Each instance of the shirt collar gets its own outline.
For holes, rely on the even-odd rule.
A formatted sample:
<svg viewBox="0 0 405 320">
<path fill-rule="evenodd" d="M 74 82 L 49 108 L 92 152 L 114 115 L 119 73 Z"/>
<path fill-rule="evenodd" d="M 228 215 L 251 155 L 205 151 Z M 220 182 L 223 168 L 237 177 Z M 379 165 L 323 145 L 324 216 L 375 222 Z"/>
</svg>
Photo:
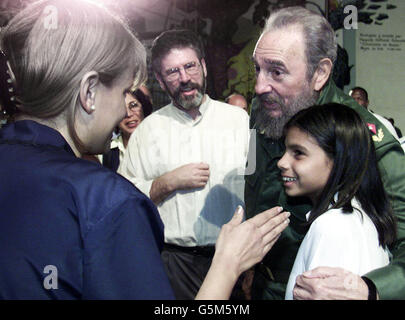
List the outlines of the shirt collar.
<svg viewBox="0 0 405 320">
<path fill-rule="evenodd" d="M 207 111 L 211 100 L 209 96 L 206 93 L 205 95 L 205 99 L 204 103 L 202 103 L 199 109 L 200 113 L 202 117 L 205 115 Z"/>
<path fill-rule="evenodd" d="M 338 200 L 338 191 L 334 196 L 334 202 L 336 203 Z M 306 215 L 306 219 L 308 222 L 311 212 L 312 211 L 309 211 Z M 332 206 L 332 204 L 330 204 L 328 208 L 328 211 Z"/>
<path fill-rule="evenodd" d="M 357 209 L 361 211 L 361 205 L 357 199 L 356 197 L 353 197 L 351 201 L 351 204 L 353 208 L 354 209 Z M 338 200 L 338 191 L 334 196 L 334 202 L 336 203 Z M 306 219 L 308 222 L 311 212 L 312 211 L 309 211 L 306 215 Z M 331 203 L 328 210 L 331 209 L 332 205 Z"/>
<path fill-rule="evenodd" d="M 125 149 L 123 142 L 122 134 L 121 134 L 112 139 L 111 142 L 110 149 L 117 148 L 121 149 Z"/>
<path fill-rule="evenodd" d="M 36 145 L 50 146 L 62 149 L 74 155 L 73 151 L 62 135 L 56 130 L 54 129 L 31 120 L 21 120 L 7 125 L 0 130 L 0 141 L 8 141 L 18 143 Z"/>
</svg>

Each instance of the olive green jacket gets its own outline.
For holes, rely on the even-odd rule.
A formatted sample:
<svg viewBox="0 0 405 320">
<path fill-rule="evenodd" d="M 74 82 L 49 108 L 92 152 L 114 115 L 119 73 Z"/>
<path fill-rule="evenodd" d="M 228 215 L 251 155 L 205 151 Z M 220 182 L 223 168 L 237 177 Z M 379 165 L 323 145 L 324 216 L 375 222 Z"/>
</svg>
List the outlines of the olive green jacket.
<svg viewBox="0 0 405 320">
<path fill-rule="evenodd" d="M 283 141 L 273 141 L 256 131 L 256 171 L 251 175 L 246 176 L 245 193 L 245 201 L 248 219 L 256 214 L 275 206 L 281 206 L 287 211 L 291 212 L 290 223 L 277 242 L 263 261 L 256 269 L 253 287 L 253 299 L 283 299 L 288 278 L 301 242 L 307 231 L 305 215 L 311 208 L 310 202 L 303 198 L 290 198 L 286 196 L 280 178 L 277 162 L 284 153 L 284 146 Z M 316 104 L 323 104 L 333 102 L 347 105 L 357 111 L 372 131 L 380 170 L 385 188 L 392 202 L 393 209 L 397 218 L 398 228 L 397 240 L 394 246 L 390 249 L 394 258 L 388 266 L 373 271 L 367 274 L 368 278 L 372 280 L 376 286 L 381 299 L 405 299 L 405 156 L 399 143 L 373 115 L 336 87 L 331 79 L 323 89 Z"/>
</svg>

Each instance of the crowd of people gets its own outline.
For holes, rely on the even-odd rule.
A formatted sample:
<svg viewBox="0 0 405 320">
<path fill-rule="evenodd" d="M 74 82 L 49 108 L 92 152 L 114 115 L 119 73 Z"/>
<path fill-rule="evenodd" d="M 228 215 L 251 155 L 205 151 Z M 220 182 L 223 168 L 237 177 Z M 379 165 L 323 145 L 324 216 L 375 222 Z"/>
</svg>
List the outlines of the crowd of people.
<svg viewBox="0 0 405 320">
<path fill-rule="evenodd" d="M 222 103 L 207 94 L 207 69 L 204 48 L 197 34 L 188 30 L 167 30 L 154 39 L 151 50 L 151 63 L 156 80 L 172 102 L 153 113 L 153 100 L 146 86 L 146 50 L 122 20 L 100 5 L 89 1 L 44 0 L 30 5 L 15 16 L 1 32 L 0 77 L 1 103 L 13 120 L 0 131 L 0 173 L 5 182 L 0 185 L 0 299 L 187 299 L 405 299 L 405 188 L 404 153 L 395 130 L 368 109 L 367 91 L 357 86 L 348 96 L 338 89 L 331 78 L 337 47 L 333 29 L 325 18 L 302 7 L 289 7 L 275 11 L 269 17 L 253 52 L 253 61 L 256 71 L 256 96 L 249 107 L 245 98 L 235 92 Z M 59 18 L 57 30 L 46 28 L 44 10 L 49 5 L 56 6 Z"/>
</svg>

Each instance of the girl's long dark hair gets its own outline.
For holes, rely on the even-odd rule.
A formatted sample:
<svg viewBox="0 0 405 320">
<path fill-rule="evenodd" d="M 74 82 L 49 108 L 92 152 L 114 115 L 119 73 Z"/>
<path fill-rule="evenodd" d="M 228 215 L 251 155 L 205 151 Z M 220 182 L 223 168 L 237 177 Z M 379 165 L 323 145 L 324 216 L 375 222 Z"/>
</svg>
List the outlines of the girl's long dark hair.
<svg viewBox="0 0 405 320">
<path fill-rule="evenodd" d="M 296 127 L 306 132 L 316 139 L 318 144 L 333 161 L 333 166 L 328 180 L 321 194 L 317 203 L 315 203 L 310 215 L 309 223 L 313 222 L 316 218 L 331 208 L 342 208 L 344 212 L 350 213 L 354 211 L 350 201 L 356 197 L 363 209 L 375 225 L 379 236 L 379 242 L 381 246 L 390 245 L 396 240 L 396 223 L 388 197 L 384 189 L 377 163 L 376 153 L 370 132 L 367 126 L 355 111 L 344 105 L 333 103 L 311 107 L 298 112 L 285 126 L 285 132 L 292 127 Z M 333 197 L 338 194 L 337 202 Z"/>
</svg>

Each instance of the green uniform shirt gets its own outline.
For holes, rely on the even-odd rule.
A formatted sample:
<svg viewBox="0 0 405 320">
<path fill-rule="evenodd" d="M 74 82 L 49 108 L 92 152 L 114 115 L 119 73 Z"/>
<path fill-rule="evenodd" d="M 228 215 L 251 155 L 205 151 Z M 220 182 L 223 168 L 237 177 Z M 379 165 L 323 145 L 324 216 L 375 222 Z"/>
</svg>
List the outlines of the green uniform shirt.
<svg viewBox="0 0 405 320">
<path fill-rule="evenodd" d="M 291 198 L 286 196 L 281 180 L 277 163 L 283 154 L 285 149 L 283 141 L 275 141 L 268 138 L 256 131 L 256 171 L 251 175 L 246 176 L 245 193 L 245 201 L 248 218 L 275 206 L 281 206 L 291 213 L 290 223 L 263 261 L 256 269 L 252 295 L 252 299 L 284 299 L 286 285 L 299 247 L 308 229 L 306 222 L 305 214 L 312 209 L 310 202 L 304 198 Z M 389 266 L 375 270 L 367 274 L 377 287 L 380 299 L 405 299 L 405 159 L 403 151 L 399 143 L 379 121 L 369 112 L 335 86 L 334 82 L 330 79 L 323 89 L 316 104 L 323 104 L 332 102 L 344 104 L 356 110 L 368 125 L 373 135 L 379 167 L 384 185 L 391 201 L 398 225 L 398 239 L 394 246 L 390 249 L 393 254 L 393 259 Z"/>
</svg>

